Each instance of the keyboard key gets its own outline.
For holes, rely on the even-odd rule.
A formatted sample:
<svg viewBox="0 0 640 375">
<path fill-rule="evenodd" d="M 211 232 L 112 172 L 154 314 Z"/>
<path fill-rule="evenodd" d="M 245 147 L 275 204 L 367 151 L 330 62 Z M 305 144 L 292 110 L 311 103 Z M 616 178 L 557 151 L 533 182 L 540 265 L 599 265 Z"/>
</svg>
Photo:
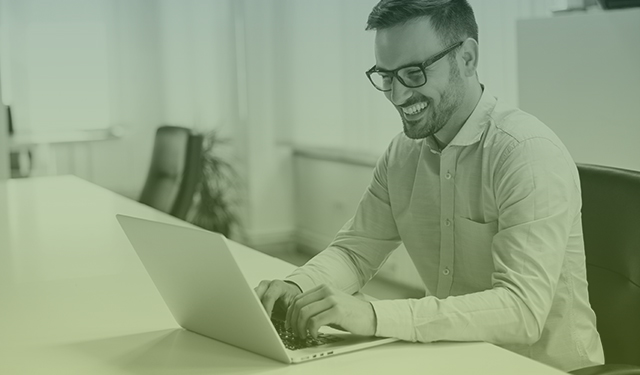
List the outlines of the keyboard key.
<svg viewBox="0 0 640 375">
<path fill-rule="evenodd" d="M 323 345 L 328 343 L 337 342 L 344 339 L 336 336 L 319 333 L 316 339 L 309 335 L 305 338 L 297 337 L 292 331 L 285 328 L 285 323 L 283 320 L 271 319 L 274 326 L 286 348 L 290 350 L 295 350 L 312 347 Z"/>
</svg>

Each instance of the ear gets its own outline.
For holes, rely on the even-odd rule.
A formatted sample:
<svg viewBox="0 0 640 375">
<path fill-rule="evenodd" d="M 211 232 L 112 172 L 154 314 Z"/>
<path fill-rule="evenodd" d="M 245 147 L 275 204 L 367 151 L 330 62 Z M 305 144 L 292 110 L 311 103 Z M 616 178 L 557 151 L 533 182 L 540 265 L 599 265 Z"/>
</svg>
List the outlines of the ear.
<svg viewBox="0 0 640 375">
<path fill-rule="evenodd" d="M 476 75 L 477 68 L 478 64 L 479 51 L 478 44 L 476 40 L 472 38 L 467 38 L 462 45 L 459 56 L 462 60 L 462 64 L 461 75 L 468 77 L 472 77 Z"/>
</svg>

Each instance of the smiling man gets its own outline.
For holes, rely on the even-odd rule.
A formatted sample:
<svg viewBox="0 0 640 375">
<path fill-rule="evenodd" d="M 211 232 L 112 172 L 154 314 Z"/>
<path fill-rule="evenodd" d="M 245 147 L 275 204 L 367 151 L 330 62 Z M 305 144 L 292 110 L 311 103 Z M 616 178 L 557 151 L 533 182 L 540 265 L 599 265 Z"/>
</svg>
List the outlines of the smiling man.
<svg viewBox="0 0 640 375">
<path fill-rule="evenodd" d="M 566 371 L 603 363 L 603 351 L 588 298 L 582 228 L 580 184 L 576 166 L 564 145 L 553 132 L 533 116 L 499 102 L 479 81 L 476 71 L 479 53 L 478 32 L 473 12 L 466 0 L 381 0 L 370 13 L 367 30 L 375 30 L 375 65 L 366 73 L 374 88 L 382 92 L 399 112 L 404 131 L 394 138 L 375 168 L 373 178 L 352 219 L 345 224 L 329 247 L 284 280 L 263 281 L 255 290 L 270 315 L 276 304 L 288 307 L 286 320 L 296 334 L 315 336 L 322 325 L 335 325 L 356 334 L 398 338 L 409 341 L 486 341 Z M 404 244 L 425 285 L 424 298 L 367 302 L 353 296 L 371 279 L 400 242 Z"/>
</svg>

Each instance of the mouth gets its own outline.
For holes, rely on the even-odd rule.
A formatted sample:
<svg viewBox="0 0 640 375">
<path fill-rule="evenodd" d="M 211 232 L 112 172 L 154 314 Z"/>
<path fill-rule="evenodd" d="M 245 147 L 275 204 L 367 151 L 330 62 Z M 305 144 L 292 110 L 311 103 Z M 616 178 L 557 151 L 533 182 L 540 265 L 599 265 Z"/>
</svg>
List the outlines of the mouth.
<svg viewBox="0 0 640 375">
<path fill-rule="evenodd" d="M 405 107 L 401 107 L 402 112 L 407 120 L 413 120 L 418 118 L 425 112 L 428 107 L 428 106 L 427 102 L 421 102 Z"/>
</svg>

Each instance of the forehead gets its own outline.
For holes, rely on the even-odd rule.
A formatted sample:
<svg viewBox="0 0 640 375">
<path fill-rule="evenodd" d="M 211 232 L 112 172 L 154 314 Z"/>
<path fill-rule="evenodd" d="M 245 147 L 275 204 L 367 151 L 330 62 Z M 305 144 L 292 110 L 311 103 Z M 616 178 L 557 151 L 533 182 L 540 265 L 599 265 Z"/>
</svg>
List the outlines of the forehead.
<svg viewBox="0 0 640 375">
<path fill-rule="evenodd" d="M 443 48 L 438 37 L 432 27 L 428 17 L 422 17 L 401 25 L 376 31 L 375 42 L 375 49 L 376 67 L 384 69 L 394 69 L 397 67 L 408 64 L 421 62 L 438 52 Z"/>
</svg>

